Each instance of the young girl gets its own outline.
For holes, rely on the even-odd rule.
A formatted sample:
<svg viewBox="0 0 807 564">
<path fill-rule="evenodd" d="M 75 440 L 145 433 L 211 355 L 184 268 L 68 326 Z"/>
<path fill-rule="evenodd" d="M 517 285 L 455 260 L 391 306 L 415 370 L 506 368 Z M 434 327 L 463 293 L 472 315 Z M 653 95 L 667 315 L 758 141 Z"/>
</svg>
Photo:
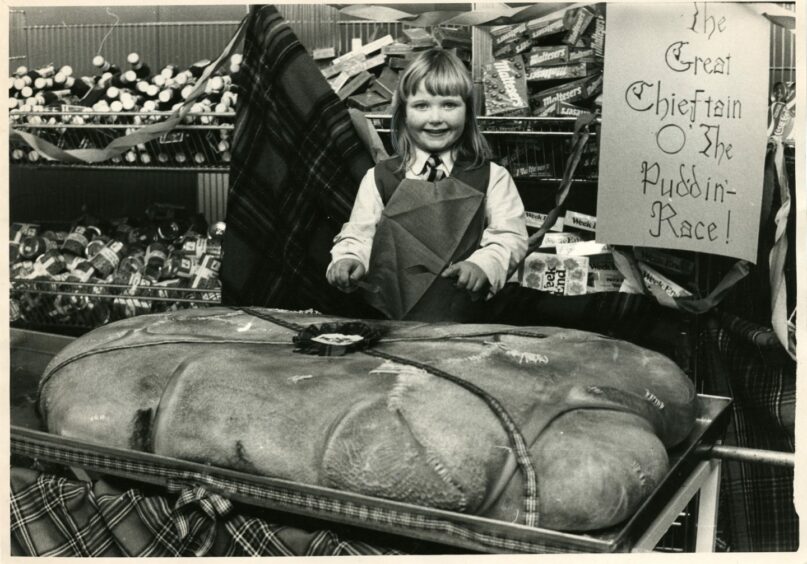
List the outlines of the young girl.
<svg viewBox="0 0 807 564">
<path fill-rule="evenodd" d="M 491 152 L 477 125 L 472 104 L 472 81 L 463 63 L 447 50 L 433 49 L 420 54 L 403 72 L 394 95 L 391 134 L 395 157 L 379 163 L 362 179 L 350 218 L 336 238 L 326 275 L 329 283 L 348 293 L 362 287 L 366 301 L 391 319 L 412 319 L 430 321 L 478 321 L 482 296 L 491 297 L 504 286 L 508 272 L 525 257 L 527 238 L 524 208 L 511 176 L 503 167 L 489 161 Z"/>
</svg>

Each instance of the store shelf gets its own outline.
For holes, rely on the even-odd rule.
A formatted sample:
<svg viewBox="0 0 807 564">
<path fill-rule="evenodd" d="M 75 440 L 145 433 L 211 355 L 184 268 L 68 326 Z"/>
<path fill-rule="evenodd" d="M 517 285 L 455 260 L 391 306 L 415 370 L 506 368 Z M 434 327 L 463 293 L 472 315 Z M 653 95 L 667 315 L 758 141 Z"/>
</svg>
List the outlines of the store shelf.
<svg viewBox="0 0 807 564">
<path fill-rule="evenodd" d="M 86 168 L 109 168 L 199 171 L 226 171 L 229 165 L 234 113 L 189 113 L 183 122 L 158 138 L 132 146 L 122 153 L 100 162 L 84 163 L 67 162 L 51 158 L 35 150 L 21 139 L 12 138 L 10 145 L 10 160 L 15 166 Z M 110 112 L 74 111 L 26 112 L 10 111 L 11 126 L 17 131 L 32 134 L 66 151 L 78 149 L 104 149 L 110 143 L 151 124 L 160 124 L 173 114 L 169 112 Z"/>
<path fill-rule="evenodd" d="M 59 330 L 64 329 L 83 332 L 110 322 L 143 314 L 219 305 L 221 301 L 221 290 L 157 286 L 133 286 L 125 284 L 66 282 L 42 279 L 12 278 L 10 288 L 11 305 L 10 310 L 11 325 L 18 328 Z"/>
<path fill-rule="evenodd" d="M 575 118 L 519 117 L 498 117 L 478 116 L 478 121 L 480 128 L 490 144 L 496 162 L 506 168 L 516 180 L 537 180 L 547 182 L 561 182 L 567 159 L 571 152 L 571 141 L 574 135 Z M 591 130 L 591 137 L 574 182 L 595 182 L 597 175 L 597 167 L 596 162 L 599 119 Z M 379 114 L 366 114 L 368 118 L 383 139 L 387 139 L 390 132 L 391 115 Z"/>
</svg>

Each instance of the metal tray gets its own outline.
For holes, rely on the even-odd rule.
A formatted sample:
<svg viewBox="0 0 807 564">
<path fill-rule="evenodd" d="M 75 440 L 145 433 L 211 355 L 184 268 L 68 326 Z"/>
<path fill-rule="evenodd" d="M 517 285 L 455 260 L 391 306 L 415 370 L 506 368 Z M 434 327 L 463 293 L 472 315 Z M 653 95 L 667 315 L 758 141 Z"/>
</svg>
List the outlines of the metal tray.
<svg viewBox="0 0 807 564">
<path fill-rule="evenodd" d="M 199 485 L 236 501 L 252 505 L 442 544 L 478 552 L 582 553 L 628 552 L 654 522 L 659 512 L 676 494 L 700 461 L 695 454 L 695 446 L 721 441 L 728 419 L 729 398 L 699 395 L 699 416 L 689 438 L 669 453 L 671 465 L 669 473 L 631 519 L 611 529 L 585 534 L 577 534 L 524 526 L 480 517 L 407 504 L 320 487 L 242 473 L 221 468 L 135 451 L 107 447 L 45 433 L 34 410 L 37 381 L 47 361 L 72 339 L 29 331 L 11 329 L 11 451 L 16 454 L 169 487 Z"/>
</svg>

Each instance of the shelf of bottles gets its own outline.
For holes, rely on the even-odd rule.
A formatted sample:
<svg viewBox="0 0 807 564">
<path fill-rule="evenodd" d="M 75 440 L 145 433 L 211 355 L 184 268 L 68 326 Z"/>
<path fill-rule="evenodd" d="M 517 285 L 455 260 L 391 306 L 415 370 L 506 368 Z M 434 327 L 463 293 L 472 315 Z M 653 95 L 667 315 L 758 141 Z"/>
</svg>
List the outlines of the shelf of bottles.
<svg viewBox="0 0 807 564">
<path fill-rule="evenodd" d="M 111 321 L 141 314 L 220 304 L 221 287 L 218 275 L 221 266 L 223 234 L 226 228 L 223 222 L 208 224 L 202 215 L 189 212 L 186 208 L 169 204 L 151 204 L 141 216 L 106 220 L 85 214 L 70 225 L 53 226 L 12 222 L 9 252 L 10 272 L 10 318 L 13 326 L 32 328 L 70 327 L 88 330 Z"/>
<path fill-rule="evenodd" d="M 188 100 L 210 61 L 202 59 L 184 70 L 168 64 L 154 74 L 141 60 L 136 52 L 127 57 L 128 70 L 122 70 L 99 55 L 93 61 L 97 73 L 92 76 L 75 76 L 68 64 L 57 69 L 53 64 L 32 71 L 21 65 L 9 78 L 9 120 L 13 131 L 33 135 L 55 147 L 55 151 L 40 143 L 39 151 L 20 136 L 11 136 L 10 161 L 14 165 L 122 168 L 144 168 L 210 171 L 228 169 L 230 160 L 230 147 L 238 93 L 234 81 L 240 69 L 241 55 L 233 55 L 224 71 L 213 73 L 205 83 L 200 95 L 191 104 Z M 108 151 L 101 160 L 65 159 L 61 152 L 85 149 L 105 150 L 109 144 L 150 125 L 164 122 L 183 105 L 189 105 L 188 110 L 181 122 L 154 139 L 132 144 L 121 151 Z"/>
<path fill-rule="evenodd" d="M 221 301 L 221 289 L 174 288 L 169 286 L 153 286 L 121 284 L 56 281 L 43 279 L 38 280 L 12 279 L 10 290 L 10 326 L 25 328 L 68 328 L 87 331 L 113 321 L 145 314 L 219 305 Z"/>
</svg>

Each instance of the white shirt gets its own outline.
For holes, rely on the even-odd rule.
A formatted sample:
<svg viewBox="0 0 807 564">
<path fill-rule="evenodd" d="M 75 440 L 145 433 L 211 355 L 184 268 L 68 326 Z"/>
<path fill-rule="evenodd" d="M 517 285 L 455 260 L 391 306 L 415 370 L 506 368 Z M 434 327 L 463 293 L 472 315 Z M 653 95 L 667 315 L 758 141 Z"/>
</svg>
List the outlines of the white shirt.
<svg viewBox="0 0 807 564">
<path fill-rule="evenodd" d="M 490 162 L 490 177 L 485 198 L 485 228 L 482 235 L 479 248 L 466 259 L 479 267 L 486 275 L 491 284 L 489 297 L 499 291 L 506 282 L 507 273 L 523 260 L 526 253 L 528 238 L 526 227 L 524 207 L 511 175 L 503 167 Z M 331 252 L 332 260 L 328 270 L 340 259 L 350 258 L 360 261 L 368 272 L 373 240 L 377 224 L 385 208 L 375 182 L 374 169 L 370 169 L 362 179 L 349 220 L 335 238 Z M 425 175 L 420 174 L 429 155 L 416 147 L 414 163 L 405 171 L 405 178 L 424 179 Z M 454 164 L 454 156 L 450 150 L 439 155 L 442 162 L 439 167 L 449 176 Z"/>
</svg>

